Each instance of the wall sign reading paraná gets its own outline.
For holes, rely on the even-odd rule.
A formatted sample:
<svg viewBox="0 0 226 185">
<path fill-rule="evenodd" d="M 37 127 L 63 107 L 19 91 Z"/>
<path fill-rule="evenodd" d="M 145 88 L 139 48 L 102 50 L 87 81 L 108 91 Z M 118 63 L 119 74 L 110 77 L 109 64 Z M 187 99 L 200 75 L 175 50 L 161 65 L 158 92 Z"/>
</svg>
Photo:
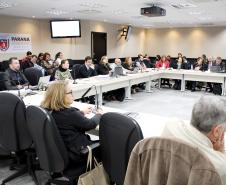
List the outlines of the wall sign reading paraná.
<svg viewBox="0 0 226 185">
<path fill-rule="evenodd" d="M 32 51 L 32 46 L 31 35 L 29 34 L 23 34 L 5 33 L 0 33 L 0 53 L 24 53 L 28 51 Z"/>
</svg>

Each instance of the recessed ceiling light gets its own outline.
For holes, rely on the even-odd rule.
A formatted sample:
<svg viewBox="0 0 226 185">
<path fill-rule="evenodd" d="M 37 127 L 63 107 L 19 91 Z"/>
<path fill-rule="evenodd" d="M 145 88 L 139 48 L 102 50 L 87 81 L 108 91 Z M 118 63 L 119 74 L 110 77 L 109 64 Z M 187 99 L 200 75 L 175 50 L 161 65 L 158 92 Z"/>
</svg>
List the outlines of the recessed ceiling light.
<svg viewBox="0 0 226 185">
<path fill-rule="evenodd" d="M 138 16 L 131 16 L 131 18 L 136 19 L 140 19 L 145 17 L 140 15 Z"/>
<path fill-rule="evenodd" d="M 116 15 L 118 15 L 127 14 L 128 12 L 124 10 L 115 10 L 112 12 Z"/>
<path fill-rule="evenodd" d="M 32 16 L 32 18 L 37 18 L 34 16 Z"/>
<path fill-rule="evenodd" d="M 80 6 L 92 8 L 103 8 L 107 6 L 102 4 L 96 3 L 85 2 L 81 4 L 80 5 Z"/>
<path fill-rule="evenodd" d="M 146 24 L 142 26 L 146 27 L 153 27 L 153 25 L 152 25 L 151 25 Z"/>
<path fill-rule="evenodd" d="M 208 17 L 199 17 L 198 19 L 202 21 L 207 21 L 212 20 L 212 17 L 206 16 Z"/>
<path fill-rule="evenodd" d="M 47 14 L 56 15 L 61 15 L 68 14 L 68 12 L 60 10 L 54 9 L 53 9 L 46 11 Z"/>
<path fill-rule="evenodd" d="M 203 11 L 194 12 L 196 11 L 192 12 L 189 12 L 190 15 L 199 15 L 203 13 Z"/>
<path fill-rule="evenodd" d="M 77 11 L 78 13 L 89 14 L 96 14 L 103 13 L 101 11 L 92 9 L 84 9 L 86 10 L 81 10 Z"/>
<path fill-rule="evenodd" d="M 13 6 L 15 6 L 15 4 L 10 4 L 4 1 L 0 1 L 0 9 L 9 8 Z"/>
</svg>

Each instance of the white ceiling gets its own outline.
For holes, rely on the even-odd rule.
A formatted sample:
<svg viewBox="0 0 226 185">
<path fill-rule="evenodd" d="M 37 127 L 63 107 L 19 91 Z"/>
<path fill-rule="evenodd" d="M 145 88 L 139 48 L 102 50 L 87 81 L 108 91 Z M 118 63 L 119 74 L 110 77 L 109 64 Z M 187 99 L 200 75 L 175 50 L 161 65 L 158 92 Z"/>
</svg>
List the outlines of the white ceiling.
<svg viewBox="0 0 226 185">
<path fill-rule="evenodd" d="M 226 0 L 149 0 L 99 0 L 0 0 L 0 15 L 8 15 L 41 19 L 82 19 L 95 20 L 113 23 L 136 26 L 138 27 L 155 28 L 182 27 L 207 26 L 219 26 L 226 25 Z M 140 15 L 140 8 L 145 7 L 152 4 L 156 4 L 166 9 L 166 16 L 162 17 L 146 17 Z M 185 7 L 180 9 L 172 7 L 172 4 L 179 6 L 183 6 Z M 12 6 L 7 8 L 2 8 L 2 6 Z M 51 12 L 55 14 L 49 14 L 46 12 Z"/>
</svg>

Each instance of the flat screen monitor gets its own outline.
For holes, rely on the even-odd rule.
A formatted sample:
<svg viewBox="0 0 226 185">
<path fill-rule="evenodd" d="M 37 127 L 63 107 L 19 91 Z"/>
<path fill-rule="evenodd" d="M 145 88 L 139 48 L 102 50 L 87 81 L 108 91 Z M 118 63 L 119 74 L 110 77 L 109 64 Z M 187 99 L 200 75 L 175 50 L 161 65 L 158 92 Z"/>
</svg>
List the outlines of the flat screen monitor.
<svg viewBox="0 0 226 185">
<path fill-rule="evenodd" d="M 81 37 L 81 32 L 80 21 L 78 20 L 58 20 L 60 21 L 52 20 L 54 21 L 50 21 L 51 33 L 51 37 L 54 38 L 68 38 L 77 37 Z"/>
</svg>

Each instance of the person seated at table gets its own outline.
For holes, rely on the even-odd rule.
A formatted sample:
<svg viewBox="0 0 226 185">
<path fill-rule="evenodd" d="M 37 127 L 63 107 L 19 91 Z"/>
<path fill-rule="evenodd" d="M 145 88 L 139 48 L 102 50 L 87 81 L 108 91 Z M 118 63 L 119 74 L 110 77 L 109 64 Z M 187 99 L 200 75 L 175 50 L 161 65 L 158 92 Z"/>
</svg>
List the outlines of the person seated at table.
<svg viewBox="0 0 226 185">
<path fill-rule="evenodd" d="M 69 64 L 68 60 L 64 59 L 66 60 L 62 60 L 60 66 L 59 64 L 59 68 L 56 70 L 55 75 L 55 79 L 58 80 L 64 80 L 68 79 L 73 80 L 73 79 L 69 70 Z"/>
<path fill-rule="evenodd" d="M 125 61 L 122 65 L 124 68 L 130 71 L 133 71 L 135 67 L 133 66 L 133 62 L 131 57 L 127 57 L 126 56 Z"/>
<path fill-rule="evenodd" d="M 165 55 L 164 54 L 158 62 L 157 60 L 156 67 L 156 68 L 160 68 L 165 69 L 170 67 L 169 61 L 167 60 Z"/>
<path fill-rule="evenodd" d="M 176 67 L 174 68 L 179 70 L 182 69 L 186 69 L 187 67 L 185 63 L 184 62 L 182 57 L 180 57 L 176 60 L 177 62 L 174 67 Z M 177 80 L 178 79 L 174 80 L 175 82 L 175 83 L 173 87 L 175 90 L 180 90 L 181 88 L 181 80 Z"/>
<path fill-rule="evenodd" d="M 121 59 L 117 58 L 115 58 L 115 60 L 113 64 L 111 64 L 112 72 L 114 72 L 116 66 L 117 67 L 122 67 L 123 71 L 123 74 L 125 74 L 131 71 L 128 71 L 130 70 L 125 69 L 122 65 Z"/>
<path fill-rule="evenodd" d="M 94 76 L 98 75 L 97 74 L 96 69 L 95 71 L 95 67 L 92 61 L 92 58 L 90 56 L 86 56 L 88 57 L 85 57 L 85 61 L 83 65 L 81 65 L 80 69 L 79 67 L 78 78 L 88 78 Z"/>
<path fill-rule="evenodd" d="M 9 67 L 5 72 L 7 75 L 8 81 L 7 79 L 4 83 L 7 90 L 16 90 L 24 88 L 25 85 L 26 87 L 29 83 L 27 79 L 24 75 L 20 70 L 20 65 L 19 60 L 15 57 L 13 57 L 9 59 Z"/>
<path fill-rule="evenodd" d="M 39 65 L 38 66 L 37 61 L 38 57 L 36 55 L 32 55 L 31 62 L 33 63 L 34 67 L 35 68 L 41 71 L 42 71 L 42 74 L 44 77 L 45 73 L 45 69 Z"/>
<path fill-rule="evenodd" d="M 111 91 L 113 95 L 110 100 L 115 100 L 120 101 L 122 102 L 125 98 L 125 89 L 123 88 L 119 88 L 121 89 L 118 89 Z M 130 70 L 128 70 L 123 67 L 122 66 L 121 59 L 117 58 L 115 58 L 115 62 L 111 65 L 112 71 L 114 74 L 115 67 L 122 67 L 123 71 L 123 74 L 125 74 Z"/>
<path fill-rule="evenodd" d="M 197 71 L 204 71 L 203 59 L 200 57 L 198 57 L 197 61 L 194 66 L 194 70 Z M 202 83 L 198 83 L 195 81 L 192 82 L 192 87 L 191 91 L 193 92 L 196 91 L 196 85 L 200 90 L 202 87 Z"/>
<path fill-rule="evenodd" d="M 161 60 L 159 60 L 156 64 L 156 68 L 161 69 L 159 68 L 164 69 L 170 68 L 170 64 L 168 60 L 167 60 L 165 55 L 164 54 L 161 58 Z M 170 85 L 169 79 L 161 79 L 161 85 L 168 85 L 171 89 L 171 83 Z"/>
<path fill-rule="evenodd" d="M 85 57 L 85 61 L 83 65 L 81 65 L 78 71 L 78 78 L 87 78 L 92 77 L 97 75 L 97 73 L 95 69 L 95 67 L 92 61 L 92 58 L 90 56 L 86 56 L 88 57 Z M 91 97 L 86 97 L 82 99 L 82 102 L 87 102 L 91 104 L 95 104 L 95 97 L 93 96 L 89 96 Z"/>
<path fill-rule="evenodd" d="M 58 52 L 55 56 L 54 65 L 55 67 L 59 67 L 59 64 L 60 66 L 62 59 L 63 61 L 64 56 L 62 52 Z"/>
<path fill-rule="evenodd" d="M 149 56 L 146 54 L 143 56 L 143 63 L 145 64 L 146 68 L 153 68 L 153 64 L 154 65 L 151 60 Z"/>
<path fill-rule="evenodd" d="M 225 135 L 224 134 L 226 131 L 226 104 L 225 100 L 215 97 L 207 96 L 203 96 L 197 101 L 193 107 L 191 120 L 190 123 L 176 119 L 174 119 L 166 124 L 163 130 L 162 137 L 175 138 L 179 139 L 198 148 L 210 160 L 221 177 L 223 184 L 226 184 L 226 156 L 224 144 Z"/>
<path fill-rule="evenodd" d="M 146 66 L 144 62 L 144 59 L 142 54 L 139 54 L 137 59 L 135 61 L 135 66 L 133 67 L 137 67 L 141 70 L 146 70 L 147 67 Z"/>
<path fill-rule="evenodd" d="M 54 71 L 54 67 L 53 62 L 51 59 L 51 55 L 50 54 L 46 52 L 43 57 L 43 60 L 41 61 L 41 65 L 46 71 L 48 76 L 49 75 L 53 75 Z"/>
<path fill-rule="evenodd" d="M 207 71 L 209 67 L 208 63 L 209 64 L 207 57 L 204 53 L 201 57 L 203 62 L 203 70 L 206 71 Z"/>
<path fill-rule="evenodd" d="M 23 71 L 27 68 L 33 67 L 34 66 L 32 62 L 31 63 L 32 56 L 32 52 L 31 51 L 27 51 L 26 56 L 26 57 L 22 59 L 21 64 L 21 68 Z"/>
<path fill-rule="evenodd" d="M 87 145 L 91 145 L 94 141 L 91 140 L 89 136 L 85 132 L 95 128 L 99 123 L 101 117 L 102 111 L 98 110 L 94 117 L 90 119 L 86 118 L 86 115 L 92 112 L 92 108 L 88 106 L 82 110 L 72 107 L 74 100 L 72 89 L 72 85 L 67 81 L 54 81 L 48 88 L 46 92 L 45 97 L 41 104 L 41 107 L 53 112 L 52 115 L 55 121 L 68 152 L 70 160 L 76 163 L 82 164 L 86 164 L 87 157 L 80 154 L 81 150 L 87 146 Z"/>
<path fill-rule="evenodd" d="M 38 65 L 42 66 L 43 56 L 44 58 L 44 53 L 40 53 L 38 54 L 37 63 Z"/>
<path fill-rule="evenodd" d="M 222 87 L 221 83 L 210 83 L 209 81 L 208 86 L 210 88 L 209 92 L 213 92 L 213 94 L 221 95 L 222 93 Z M 211 64 L 214 66 L 218 66 L 220 67 L 220 71 L 225 71 L 225 65 L 223 65 L 222 60 L 222 58 L 221 57 L 217 57 L 216 60 Z"/>
<path fill-rule="evenodd" d="M 105 75 L 110 74 L 108 73 L 112 70 L 108 62 L 108 60 L 107 56 L 102 56 L 102 57 L 99 63 L 96 68 L 97 74 L 100 75 Z"/>
</svg>

